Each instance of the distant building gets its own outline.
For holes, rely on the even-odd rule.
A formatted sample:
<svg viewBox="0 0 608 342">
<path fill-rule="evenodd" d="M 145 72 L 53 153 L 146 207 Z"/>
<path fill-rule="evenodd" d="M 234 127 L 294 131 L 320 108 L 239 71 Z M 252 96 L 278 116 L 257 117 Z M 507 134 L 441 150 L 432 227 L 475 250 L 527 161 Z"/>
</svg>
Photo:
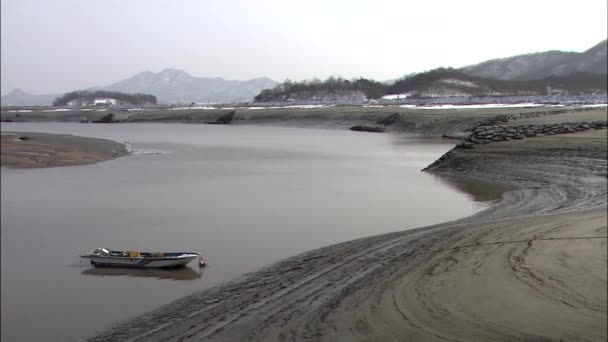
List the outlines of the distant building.
<svg viewBox="0 0 608 342">
<path fill-rule="evenodd" d="M 78 107 L 101 106 L 107 106 L 119 104 L 117 100 L 112 98 L 96 98 L 92 100 L 84 98 L 79 98 L 68 102 L 67 105 L 69 107 Z"/>
<path fill-rule="evenodd" d="M 117 104 L 117 100 L 110 98 L 97 98 L 93 101 L 93 105 L 98 106 L 112 105 L 116 105 Z"/>
</svg>

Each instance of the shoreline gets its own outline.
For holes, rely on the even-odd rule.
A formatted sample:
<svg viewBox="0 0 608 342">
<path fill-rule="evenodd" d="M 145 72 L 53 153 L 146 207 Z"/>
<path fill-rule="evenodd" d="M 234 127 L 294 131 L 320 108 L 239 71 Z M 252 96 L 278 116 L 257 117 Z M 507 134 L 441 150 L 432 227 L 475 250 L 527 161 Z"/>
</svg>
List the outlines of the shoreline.
<svg viewBox="0 0 608 342">
<path fill-rule="evenodd" d="M 576 336 L 589 340 L 603 340 L 607 337 L 606 278 L 606 129 L 572 134 L 548 136 L 455 149 L 449 156 L 429 168 L 428 172 L 495 182 L 518 189 L 504 193 L 502 201 L 478 214 L 458 220 L 437 225 L 350 241 L 322 248 L 289 258 L 220 286 L 194 294 L 123 323 L 91 339 L 95 341 L 198 341 L 206 338 L 214 341 L 249 340 L 379 340 L 396 339 L 433 340 L 445 339 L 500 340 L 569 339 Z"/>
<path fill-rule="evenodd" d="M 111 140 L 85 137 L 63 134 L 23 132 L 8 132 L 1 133 L 1 167 L 21 169 L 84 165 L 105 161 L 124 156 L 129 153 L 125 145 Z"/>
</svg>

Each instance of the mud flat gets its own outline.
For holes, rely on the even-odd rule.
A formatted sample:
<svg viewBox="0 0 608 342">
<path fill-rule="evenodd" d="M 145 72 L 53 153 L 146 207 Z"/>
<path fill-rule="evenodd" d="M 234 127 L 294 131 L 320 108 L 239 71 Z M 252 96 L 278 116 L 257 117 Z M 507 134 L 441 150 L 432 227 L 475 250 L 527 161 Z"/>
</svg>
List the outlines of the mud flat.
<svg viewBox="0 0 608 342">
<path fill-rule="evenodd" d="M 607 132 L 603 129 L 562 135 L 554 135 L 476 145 L 469 148 L 457 148 L 425 171 L 450 177 L 467 177 L 501 184 L 510 189 L 496 205 L 474 216 L 438 225 L 355 240 L 311 251 L 288 259 L 220 286 L 187 297 L 119 325 L 94 337 L 90 341 L 434 341 L 442 340 L 503 341 L 605 341 L 608 335 L 607 278 Z"/>
<path fill-rule="evenodd" d="M 115 158 L 126 155 L 128 151 L 123 144 L 109 140 L 57 134 L 14 132 L 3 132 L 0 137 L 1 141 L 1 165 L 12 168 L 37 168 L 63 166 L 90 164 Z"/>
</svg>

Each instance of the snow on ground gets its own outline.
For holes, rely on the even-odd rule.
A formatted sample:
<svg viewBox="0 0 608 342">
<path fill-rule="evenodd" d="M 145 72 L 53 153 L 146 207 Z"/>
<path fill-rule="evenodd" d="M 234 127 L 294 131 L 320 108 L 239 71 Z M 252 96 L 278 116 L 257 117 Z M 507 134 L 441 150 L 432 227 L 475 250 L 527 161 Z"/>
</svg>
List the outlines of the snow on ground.
<svg viewBox="0 0 608 342">
<path fill-rule="evenodd" d="M 604 104 L 592 104 L 582 105 L 581 107 L 591 108 L 595 108 L 608 107 L 608 104 L 606 103 L 602 103 Z"/>
<path fill-rule="evenodd" d="M 317 108 L 325 108 L 334 107 L 334 105 L 289 105 L 287 106 L 279 106 L 259 107 L 246 107 L 247 110 L 271 109 L 277 109 L 296 108 L 304 109 Z"/>
<path fill-rule="evenodd" d="M 210 106 L 191 106 L 187 107 L 174 107 L 169 109 L 172 110 L 181 110 L 198 109 L 209 110 L 218 109 L 218 108 Z"/>
<path fill-rule="evenodd" d="M 405 94 L 400 94 L 386 95 L 381 97 L 381 99 L 386 100 L 404 99 L 409 97 L 413 94 L 409 93 L 403 93 Z"/>
<path fill-rule="evenodd" d="M 473 82 L 456 79 L 449 78 L 447 79 L 442 79 L 438 81 L 439 83 L 450 84 L 455 85 L 468 87 L 473 88 L 479 88 L 479 86 Z"/>
<path fill-rule="evenodd" d="M 487 104 L 465 105 L 454 105 L 450 104 L 429 106 L 420 106 L 407 104 L 405 105 L 401 105 L 399 106 L 405 108 L 428 109 L 473 109 L 496 108 L 515 108 L 538 107 L 562 107 L 566 106 L 562 104 L 552 105 L 533 103 L 505 104 L 493 103 L 495 104 Z"/>
</svg>

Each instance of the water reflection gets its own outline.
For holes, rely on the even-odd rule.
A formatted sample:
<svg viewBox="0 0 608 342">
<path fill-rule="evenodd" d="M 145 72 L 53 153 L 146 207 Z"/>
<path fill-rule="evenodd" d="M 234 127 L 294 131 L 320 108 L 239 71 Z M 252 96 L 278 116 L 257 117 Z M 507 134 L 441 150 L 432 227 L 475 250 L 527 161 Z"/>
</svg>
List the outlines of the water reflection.
<svg viewBox="0 0 608 342">
<path fill-rule="evenodd" d="M 485 181 L 476 180 L 469 178 L 457 176 L 452 176 L 429 173 L 447 185 L 471 196 L 474 201 L 490 205 L 502 199 L 502 196 L 505 192 L 516 189 L 514 187 L 496 183 Z"/>
<path fill-rule="evenodd" d="M 204 272 L 204 268 L 199 271 L 197 271 L 187 266 L 173 269 L 147 269 L 98 267 L 87 269 L 81 272 L 82 275 L 101 276 L 101 277 L 110 276 L 124 276 L 150 278 L 167 279 L 183 281 L 190 280 L 196 280 L 201 278 Z"/>
</svg>

